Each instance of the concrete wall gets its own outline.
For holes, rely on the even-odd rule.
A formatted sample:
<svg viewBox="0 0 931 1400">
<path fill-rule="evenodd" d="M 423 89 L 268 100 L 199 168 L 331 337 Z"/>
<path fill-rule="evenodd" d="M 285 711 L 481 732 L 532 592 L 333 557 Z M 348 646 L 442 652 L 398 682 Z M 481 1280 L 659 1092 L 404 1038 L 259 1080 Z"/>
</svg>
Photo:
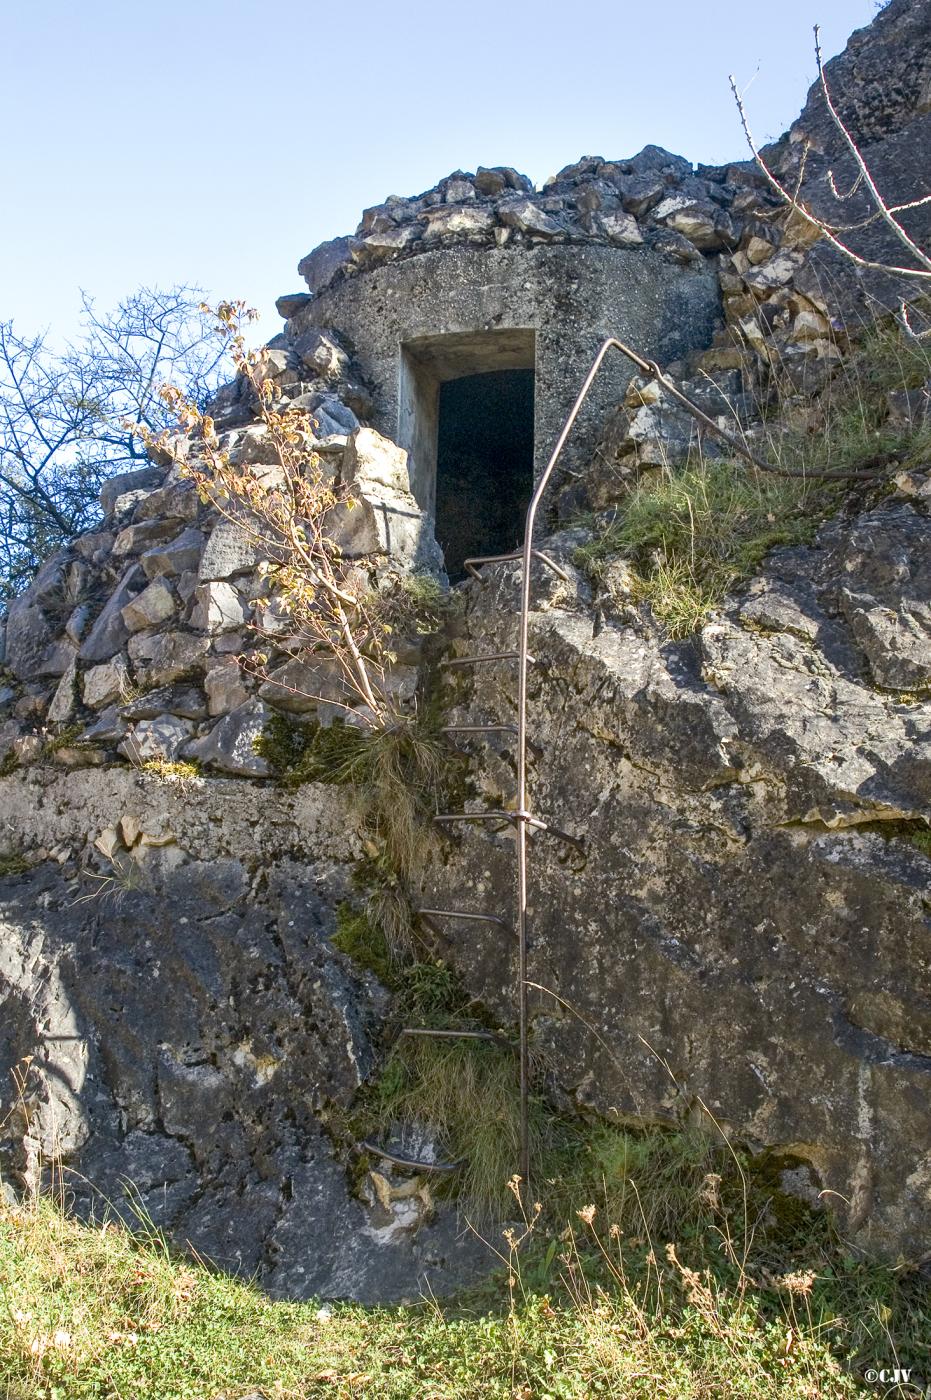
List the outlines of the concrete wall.
<svg viewBox="0 0 931 1400">
<path fill-rule="evenodd" d="M 652 251 L 576 245 L 519 249 L 447 248 L 361 274 L 319 294 L 289 324 L 289 334 L 298 335 L 310 327 L 333 327 L 351 344 L 359 367 L 374 389 L 376 427 L 408 449 L 415 492 L 423 508 L 432 509 L 436 434 L 436 394 L 440 383 L 463 374 L 534 365 L 536 372 L 535 463 L 541 471 L 600 342 L 611 334 L 621 337 L 640 353 L 664 363 L 708 344 L 721 306 L 716 271 L 711 262 L 685 267 L 669 263 Z M 587 465 L 605 410 L 619 400 L 631 375 L 631 367 L 619 358 L 608 361 L 566 452 L 566 466 L 579 471 Z"/>
</svg>

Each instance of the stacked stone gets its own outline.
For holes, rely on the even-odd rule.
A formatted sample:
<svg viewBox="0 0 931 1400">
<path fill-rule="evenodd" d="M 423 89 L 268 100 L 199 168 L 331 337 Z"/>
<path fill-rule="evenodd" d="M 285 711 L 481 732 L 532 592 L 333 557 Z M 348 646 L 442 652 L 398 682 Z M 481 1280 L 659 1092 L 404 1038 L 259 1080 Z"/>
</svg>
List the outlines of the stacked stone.
<svg viewBox="0 0 931 1400">
<path fill-rule="evenodd" d="M 710 347 L 665 368 L 679 388 L 726 431 L 738 428 L 751 439 L 761 427 L 763 411 L 776 403 L 783 412 L 809 404 L 841 362 L 849 334 L 846 326 L 832 313 L 817 264 L 808 257 L 818 231 L 800 212 L 773 205 L 773 196 L 747 172 L 747 182 L 732 204 L 742 223 L 733 248 L 718 254 L 717 265 L 722 294 L 723 319 Z M 643 468 L 681 465 L 699 444 L 705 458 L 722 454 L 722 444 L 648 380 L 632 379 L 624 401 L 606 424 L 598 452 L 588 501 L 598 509 L 620 499 Z"/>
<path fill-rule="evenodd" d="M 2 659 L 9 680 L 0 693 L 0 761 L 22 765 L 48 757 L 65 766 L 97 765 L 117 756 L 140 765 L 150 760 L 189 760 L 225 772 L 261 778 L 269 769 L 253 746 L 274 711 L 297 713 L 328 723 L 352 701 L 340 685 L 334 662 L 311 656 L 295 637 L 263 570 L 255 541 L 203 501 L 182 468 L 165 460 L 108 480 L 101 493 L 102 523 L 48 560 L 28 590 L 12 603 L 4 630 Z M 263 373 L 276 379 L 285 400 L 312 414 L 317 449 L 336 482 L 349 487 L 355 504 L 334 511 L 332 537 L 373 588 L 390 586 L 398 571 L 441 570 L 439 554 L 409 488 L 406 453 L 360 422 L 365 392 L 352 378 L 349 356 L 334 337 L 317 331 L 285 351 L 266 351 Z M 221 447 L 246 471 L 274 473 L 275 461 L 243 381 L 223 387 L 213 406 Z M 402 704 L 413 696 L 414 668 L 401 667 L 392 682 Z M 197 459 L 197 442 L 181 439 L 174 445 L 189 461 Z"/>
<path fill-rule="evenodd" d="M 298 269 L 310 291 L 280 298 L 277 309 L 287 318 L 293 317 L 312 296 L 345 279 L 386 263 L 457 244 L 492 247 L 571 243 L 651 248 L 673 262 L 686 263 L 738 246 L 743 230 L 742 198 L 750 185 L 755 201 L 770 199 L 758 177 L 747 163 L 694 169 L 686 159 L 650 145 L 633 158 L 607 161 L 600 157 L 587 157 L 563 169 L 537 192 L 527 177 L 508 167 L 479 168 L 475 174 L 455 171 L 432 189 L 411 199 L 391 195 L 383 204 L 367 209 L 354 235 L 325 242 L 302 259 Z"/>
</svg>

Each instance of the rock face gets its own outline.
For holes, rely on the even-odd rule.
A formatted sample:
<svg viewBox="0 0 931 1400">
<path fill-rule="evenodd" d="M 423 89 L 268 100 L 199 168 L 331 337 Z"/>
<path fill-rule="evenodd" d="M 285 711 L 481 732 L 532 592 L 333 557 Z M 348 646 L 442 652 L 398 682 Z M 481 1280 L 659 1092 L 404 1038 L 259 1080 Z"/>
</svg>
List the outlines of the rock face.
<svg viewBox="0 0 931 1400">
<path fill-rule="evenodd" d="M 533 838 L 531 979 L 553 992 L 535 994 L 535 1031 L 560 1084 L 577 1104 L 670 1123 L 701 1102 L 742 1142 L 796 1153 L 810 1162 L 825 1187 L 847 1200 L 845 1230 L 860 1243 L 907 1253 L 931 1235 L 927 1105 L 931 1084 L 931 849 L 931 701 L 879 689 L 916 659 L 926 698 L 931 666 L 927 579 L 917 600 L 912 582 L 931 555 L 931 519 L 892 498 L 854 523 L 825 525 L 815 547 L 774 553 L 769 569 L 689 643 L 669 644 L 635 608 L 596 629 L 583 592 L 539 579 L 529 647 L 542 661 L 533 678 L 531 737 L 543 747 L 532 778 L 532 809 L 584 841 L 584 856 L 544 835 Z M 512 841 L 465 828 L 428 894 L 431 903 L 481 909 L 510 887 Z M 508 651 L 515 643 L 518 578 L 513 567 L 495 566 L 470 591 L 463 653 Z M 507 943 L 454 936 L 450 951 L 476 993 L 508 1015 L 515 972 Z M 517 701 L 511 666 L 476 667 L 452 722 L 509 721 Z M 496 807 L 514 789 L 506 745 L 476 747 L 477 807 Z M 545 548 L 572 571 L 558 535 Z"/>
<path fill-rule="evenodd" d="M 61 841 L 80 840 L 81 811 L 68 803 L 84 795 L 92 821 L 98 801 L 123 816 L 101 841 L 114 857 L 114 877 L 76 907 L 80 884 L 68 862 L 6 883 L 0 906 L 0 1058 L 4 1079 L 27 1052 L 37 1054 L 28 1088 L 28 1132 L 16 1112 L 6 1131 L 16 1140 L 14 1163 L 27 1175 L 40 1157 L 60 1152 L 74 1171 L 67 1187 L 81 1213 L 100 1215 L 123 1200 L 122 1182 L 132 1180 L 151 1219 L 225 1269 L 258 1279 L 276 1297 L 351 1296 L 365 1301 L 418 1298 L 425 1285 L 444 1289 L 488 1265 L 490 1257 L 477 1241 L 460 1243 L 456 1212 L 445 1210 L 417 1232 L 398 1228 L 390 1213 L 349 1196 L 345 1166 L 337 1161 L 318 1117 L 323 1106 L 347 1106 L 373 1064 L 373 1043 L 386 997 L 380 986 L 330 945 L 335 904 L 343 894 L 350 850 L 338 804 L 323 792 L 299 862 L 278 856 L 273 866 L 223 855 L 203 830 L 222 821 L 227 842 L 260 797 L 234 784 L 156 795 L 137 780 L 121 781 L 117 773 L 88 794 L 53 783 Z M 190 849 L 199 847 L 205 859 L 187 859 L 167 821 Z M 22 791 L 23 805 L 40 794 Z"/>
</svg>

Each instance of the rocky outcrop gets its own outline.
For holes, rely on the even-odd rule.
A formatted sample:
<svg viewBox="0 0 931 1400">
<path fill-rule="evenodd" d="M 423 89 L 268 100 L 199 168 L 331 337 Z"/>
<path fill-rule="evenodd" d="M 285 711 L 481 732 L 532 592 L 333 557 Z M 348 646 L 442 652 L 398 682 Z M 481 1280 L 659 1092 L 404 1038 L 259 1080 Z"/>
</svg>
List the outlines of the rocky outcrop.
<svg viewBox="0 0 931 1400">
<path fill-rule="evenodd" d="M 740 1142 L 806 1158 L 856 1243 L 913 1255 L 931 1235 L 927 1101 L 931 1083 L 931 908 L 931 700 L 931 589 L 923 571 L 931 552 L 931 519 L 901 496 L 852 521 L 827 524 L 812 548 L 775 552 L 766 571 L 688 643 L 666 643 L 643 609 L 617 591 L 596 627 L 581 579 L 568 586 L 539 577 L 530 633 L 533 669 L 531 738 L 542 747 L 532 775 L 532 809 L 583 841 L 584 855 L 543 834 L 532 839 L 532 966 L 535 1040 L 571 1103 L 626 1118 L 676 1122 L 701 1104 Z M 428 893 L 432 903 L 470 909 L 510 888 L 513 838 L 465 828 Z M 495 566 L 470 587 L 463 653 L 507 651 L 515 642 L 518 577 L 513 567 Z M 509 1016 L 515 972 L 509 943 L 460 937 L 451 925 L 449 950 L 477 994 Z M 512 666 L 502 663 L 476 668 L 453 713 L 453 723 L 511 721 L 517 701 Z M 475 744 L 476 809 L 501 806 L 514 787 L 506 742 Z M 570 573 L 577 532 L 544 546 Z M 920 674 L 921 692 L 900 695 L 886 688 L 892 677 Z"/>
<path fill-rule="evenodd" d="M 454 1209 L 436 1208 L 429 1195 L 412 1203 L 355 1199 L 323 1125 L 325 1111 L 345 1110 L 370 1070 L 387 994 L 331 944 L 337 903 L 345 896 L 354 847 L 345 804 L 324 788 L 290 799 L 228 780 L 165 785 L 114 769 L 90 775 L 6 779 L 4 813 L 23 833 L 55 842 L 54 855 L 31 874 L 5 881 L 0 903 L 0 1049 L 6 1104 L 8 1072 L 20 1063 L 25 1083 L 0 1131 L 7 1169 L 35 1185 L 46 1163 L 58 1160 L 68 1198 L 86 1216 L 145 1211 L 156 1224 L 224 1269 L 258 1279 L 275 1297 L 348 1296 L 368 1301 L 418 1298 L 426 1286 L 447 1290 L 490 1262 L 476 1236 L 463 1239 Z M 96 877 L 81 869 L 98 852 L 107 857 Z"/>
</svg>

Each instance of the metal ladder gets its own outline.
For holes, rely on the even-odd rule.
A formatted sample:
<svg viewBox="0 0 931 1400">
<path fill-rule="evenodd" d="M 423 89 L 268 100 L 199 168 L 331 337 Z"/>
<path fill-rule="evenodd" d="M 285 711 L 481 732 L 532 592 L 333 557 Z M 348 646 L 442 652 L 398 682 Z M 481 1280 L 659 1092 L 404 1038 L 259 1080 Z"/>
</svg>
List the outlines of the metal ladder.
<svg viewBox="0 0 931 1400">
<path fill-rule="evenodd" d="M 511 823 L 516 829 L 516 920 L 513 926 L 498 914 L 441 908 L 419 908 L 415 913 L 425 918 L 453 918 L 490 924 L 518 937 L 517 997 L 519 1029 L 520 1101 L 520 1177 L 526 1186 L 530 1176 L 529 1090 L 530 1072 L 528 990 L 529 919 L 528 914 L 529 865 L 528 860 L 528 831 L 533 830 L 550 834 L 584 852 L 583 842 L 535 815 L 528 807 L 528 752 L 540 753 L 528 737 L 528 672 L 534 661 L 528 646 L 532 564 L 536 560 L 567 582 L 567 573 L 532 544 L 538 510 L 566 442 L 608 352 L 614 348 L 633 362 L 642 375 L 657 380 L 665 391 L 702 424 L 757 467 L 768 466 L 747 450 L 746 446 L 683 396 L 654 362 L 646 360 L 622 342 L 612 337 L 602 342 L 535 489 L 526 516 L 522 547 L 511 553 L 465 559 L 465 567 L 473 577 L 480 580 L 479 568 L 490 564 L 521 561 L 521 584 L 518 647 L 515 651 L 456 658 L 442 663 L 450 669 L 515 660 L 518 673 L 517 724 L 469 724 L 445 726 L 444 733 L 508 733 L 516 735 L 517 785 L 515 810 L 497 809 L 475 812 L 437 813 L 434 820 L 443 825 L 461 822 Z M 367 1140 L 360 1145 L 365 1150 L 401 1167 L 425 1172 L 455 1173 L 465 1161 L 433 1162 L 410 1159 Z M 401 1035 L 475 1038 L 508 1044 L 506 1038 L 489 1031 L 436 1030 L 424 1027 L 404 1027 Z"/>
</svg>

